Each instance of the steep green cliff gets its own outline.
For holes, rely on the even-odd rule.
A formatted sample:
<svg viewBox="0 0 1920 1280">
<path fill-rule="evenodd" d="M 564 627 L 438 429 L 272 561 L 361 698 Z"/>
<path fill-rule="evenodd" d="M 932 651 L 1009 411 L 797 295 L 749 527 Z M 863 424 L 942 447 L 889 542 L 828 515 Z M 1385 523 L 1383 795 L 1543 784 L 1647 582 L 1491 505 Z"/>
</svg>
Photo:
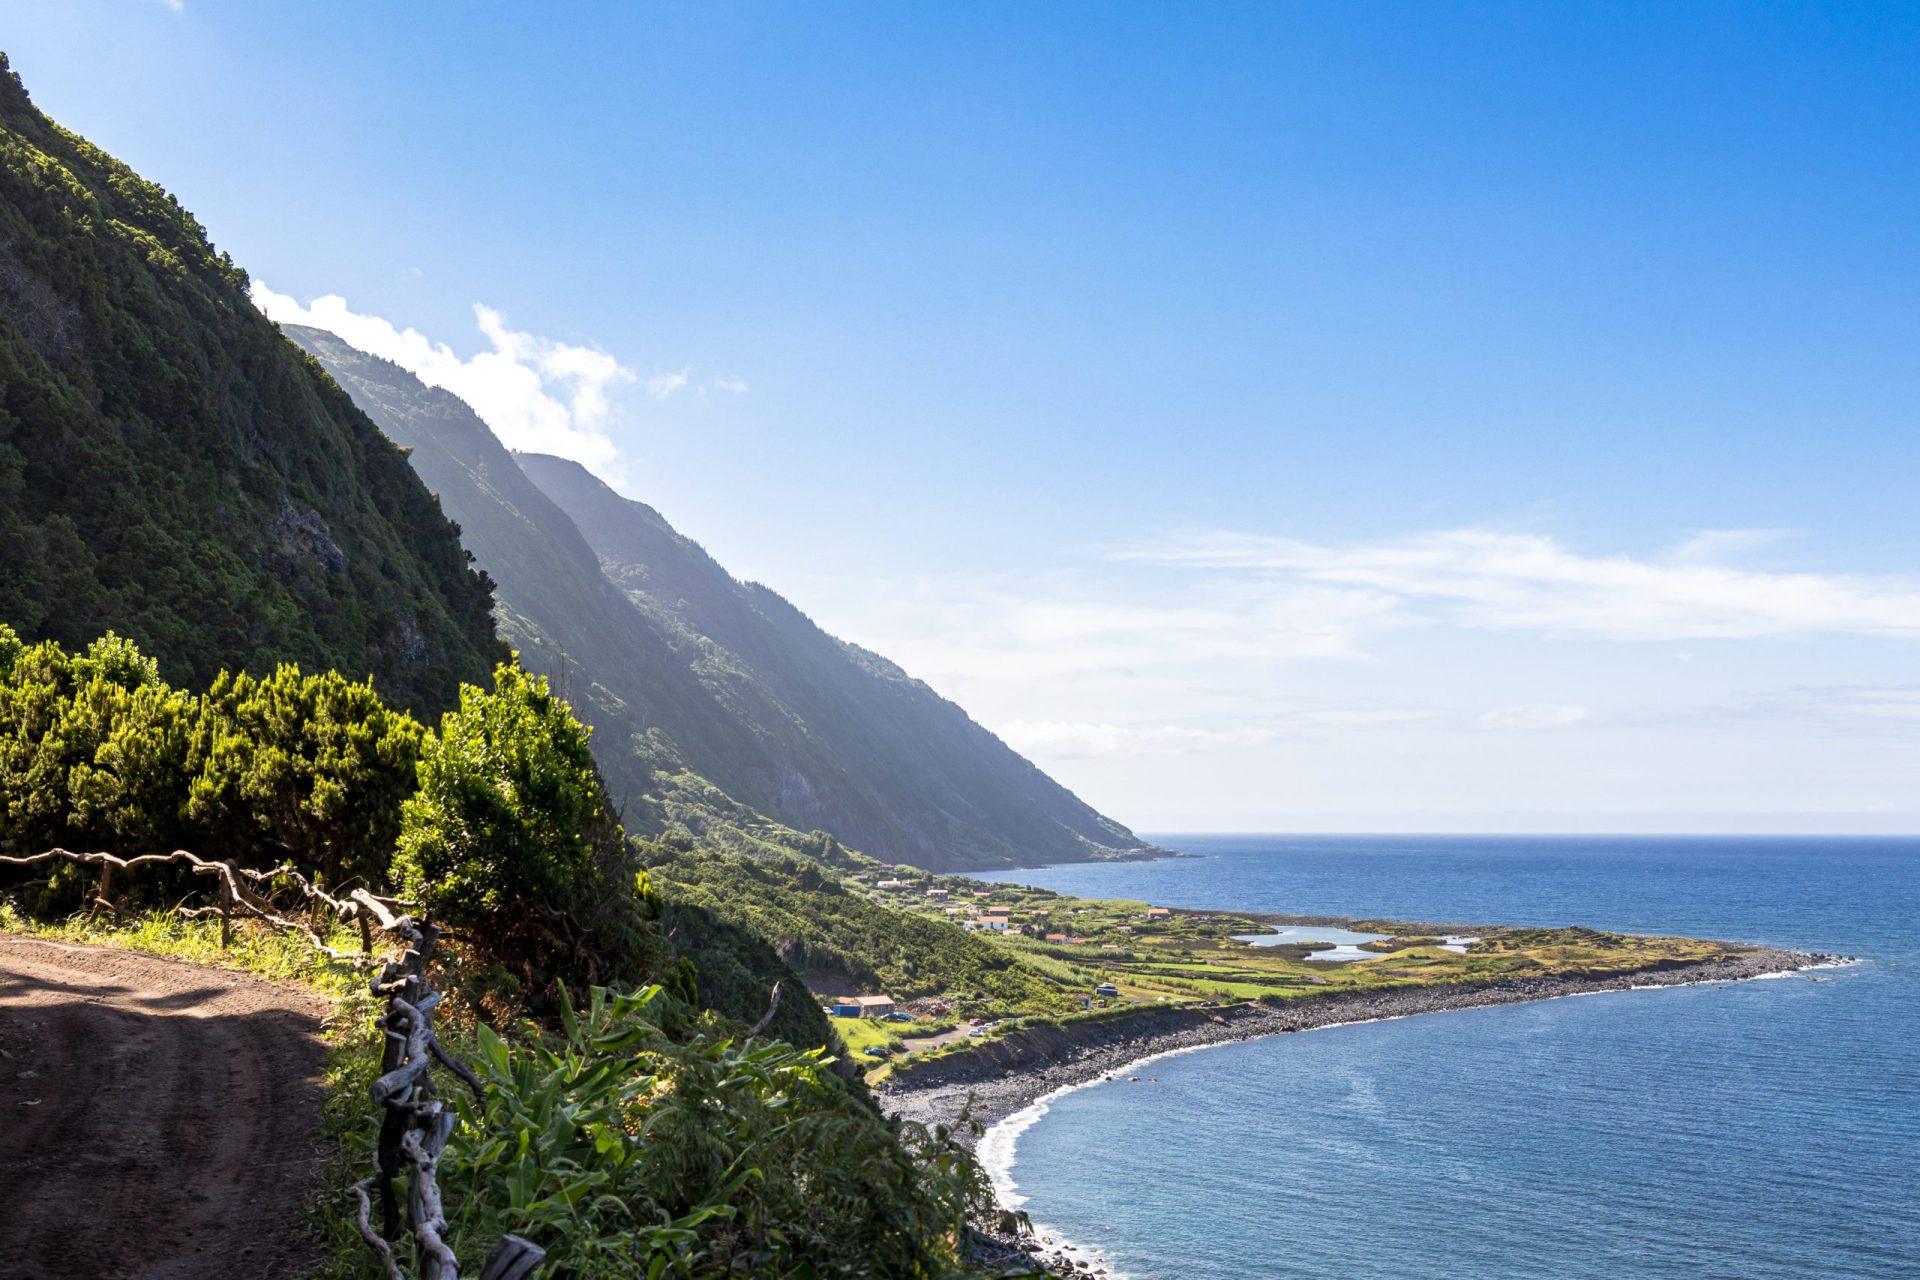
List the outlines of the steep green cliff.
<svg viewBox="0 0 1920 1280">
<path fill-rule="evenodd" d="M 739 581 L 646 504 L 623 498 L 574 462 L 537 455 L 521 455 L 521 466 L 572 518 L 613 580 L 659 629 L 725 714 L 753 725 L 754 753 L 719 756 L 687 746 L 693 766 L 741 800 L 794 827 L 827 830 L 845 843 L 877 857 L 935 869 L 972 868 L 1141 854 L 1150 848 L 1124 827 L 1092 809 L 938 693 L 881 656 L 834 638 L 773 590 Z"/>
<path fill-rule="evenodd" d="M 411 456 L 414 466 L 461 525 L 467 545 L 498 585 L 500 627 L 531 669 L 548 673 L 596 728 L 595 751 L 633 829 L 651 834 L 683 825 L 704 842 L 750 851 L 785 849 L 832 857 L 836 842 L 879 859 L 945 870 L 1140 854 L 1150 847 L 1090 808 L 947 701 L 885 659 L 830 637 L 772 590 L 739 582 L 647 505 L 623 499 L 572 462 L 535 455 L 511 456 L 465 403 L 321 330 L 289 325 L 287 334 L 308 349 Z"/>
<path fill-rule="evenodd" d="M 0 615 L 29 639 L 50 638 L 77 647 L 109 628 L 137 638 L 171 678 L 201 685 L 223 666 L 268 671 L 280 660 L 372 676 L 387 697 L 422 710 L 449 706 L 460 679 L 483 679 L 501 653 L 490 618 L 489 582 L 473 571 L 455 530 L 393 444 L 248 302 L 245 274 L 210 246 L 200 225 L 171 196 L 41 114 L 0 58 Z"/>
<path fill-rule="evenodd" d="M 565 512 L 525 476 L 512 456 L 465 403 L 446 391 L 426 387 L 400 367 L 360 352 L 327 331 L 289 324 L 283 331 L 315 357 L 409 455 L 412 466 L 460 524 L 464 544 L 498 582 L 498 626 L 527 669 L 546 676 L 595 732 L 595 755 L 631 831 L 649 835 L 682 826 L 706 843 L 753 853 L 776 849 L 823 851 L 826 842 L 771 822 L 693 771 L 679 744 L 696 743 L 710 755 L 751 750 L 749 724 L 717 713 L 706 690 L 676 655 L 668 637 L 603 575 L 593 552 Z"/>
</svg>

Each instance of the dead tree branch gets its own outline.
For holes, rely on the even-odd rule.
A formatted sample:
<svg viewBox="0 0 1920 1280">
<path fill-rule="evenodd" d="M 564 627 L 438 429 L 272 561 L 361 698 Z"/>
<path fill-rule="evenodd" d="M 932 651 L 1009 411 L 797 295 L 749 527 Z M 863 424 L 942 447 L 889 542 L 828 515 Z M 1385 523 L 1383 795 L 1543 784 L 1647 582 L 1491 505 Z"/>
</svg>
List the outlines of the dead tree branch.
<svg viewBox="0 0 1920 1280">
<path fill-rule="evenodd" d="M 772 1022 L 778 1011 L 782 985 L 781 981 L 776 981 L 772 989 L 769 1007 L 764 1015 L 749 1030 L 749 1036 L 756 1036 L 762 1033 Z"/>
</svg>

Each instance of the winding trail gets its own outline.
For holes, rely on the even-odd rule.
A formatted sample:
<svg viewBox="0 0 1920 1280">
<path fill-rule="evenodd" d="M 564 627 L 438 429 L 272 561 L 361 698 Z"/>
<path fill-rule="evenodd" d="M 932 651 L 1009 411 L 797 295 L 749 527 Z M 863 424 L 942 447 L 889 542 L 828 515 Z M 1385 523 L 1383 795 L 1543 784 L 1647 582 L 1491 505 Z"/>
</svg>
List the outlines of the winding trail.
<svg viewBox="0 0 1920 1280">
<path fill-rule="evenodd" d="M 320 1116 L 325 999 L 246 976 L 119 950 L 0 935 L 0 1274 L 15 1280 L 175 1280 L 224 1275 L 295 1276 L 309 1256 L 299 1206 L 318 1168 L 313 1139 Z"/>
</svg>

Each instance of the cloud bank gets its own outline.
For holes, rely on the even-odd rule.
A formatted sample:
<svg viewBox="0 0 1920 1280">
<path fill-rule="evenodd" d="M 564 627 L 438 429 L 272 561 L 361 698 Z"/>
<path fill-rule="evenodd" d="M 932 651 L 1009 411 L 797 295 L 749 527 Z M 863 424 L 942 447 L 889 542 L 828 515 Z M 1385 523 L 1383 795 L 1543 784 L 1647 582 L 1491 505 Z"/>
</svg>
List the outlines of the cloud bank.
<svg viewBox="0 0 1920 1280">
<path fill-rule="evenodd" d="M 400 329 L 382 317 L 354 312 L 340 295 L 324 295 L 305 305 L 255 280 L 251 290 L 254 304 L 276 322 L 306 325 L 331 331 L 355 348 L 396 363 L 430 385 L 440 387 L 466 401 L 509 449 L 552 454 L 577 461 L 612 480 L 622 475 L 618 448 L 607 433 L 613 387 L 637 381 L 637 375 L 605 352 L 511 329 L 500 312 L 475 303 L 475 323 L 492 348 L 465 359 L 413 328 Z"/>
<path fill-rule="evenodd" d="M 1722 557 L 1772 540 L 1774 534 L 1724 530 L 1696 536 L 1664 558 L 1582 555 L 1543 535 L 1459 529 L 1345 547 L 1233 532 L 1190 533 L 1110 553 L 1114 561 L 1241 575 L 1289 587 L 1313 586 L 1392 602 L 1390 614 L 1408 624 L 1441 622 L 1469 628 L 1586 636 L 1625 641 L 1767 638 L 1837 633 L 1920 639 L 1920 580 L 1876 575 L 1766 572 L 1731 566 Z"/>
<path fill-rule="evenodd" d="M 1004 726 L 1001 736 L 1017 750 L 1061 757 L 1183 754 L 1199 750 L 1259 747 L 1274 741 L 1276 730 L 1269 728 L 1207 729 L 1178 725 L 1131 725 L 1053 721 L 1014 721 Z"/>
<path fill-rule="evenodd" d="M 1886 573 L 1772 571 L 1742 561 L 1788 536 L 1774 531 L 1706 531 L 1653 555 L 1593 553 L 1540 533 L 1454 528 L 1345 545 L 1225 531 L 1188 532 L 1094 551 L 1076 562 L 999 575 L 833 585 L 844 633 L 886 654 L 960 701 L 1017 748 L 1047 760 L 1230 755 L 1361 734 L 1390 751 L 1417 739 L 1513 744 L 1643 732 L 1650 723 L 1699 718 L 1711 705 L 1806 721 L 1811 708 L 1750 704 L 1759 662 L 1801 683 L 1826 676 L 1840 659 L 1834 641 L 1920 641 L 1920 581 Z M 1903 689 L 1828 694 L 1821 722 L 1844 733 L 1876 725 L 1901 733 L 1920 721 L 1920 701 Z M 1661 655 L 1653 645 L 1763 645 L 1764 652 L 1736 658 L 1726 649 Z M 1678 660 L 1687 674 L 1673 677 L 1641 664 Z M 1602 682 L 1620 697 L 1600 706 L 1592 692 Z"/>
</svg>

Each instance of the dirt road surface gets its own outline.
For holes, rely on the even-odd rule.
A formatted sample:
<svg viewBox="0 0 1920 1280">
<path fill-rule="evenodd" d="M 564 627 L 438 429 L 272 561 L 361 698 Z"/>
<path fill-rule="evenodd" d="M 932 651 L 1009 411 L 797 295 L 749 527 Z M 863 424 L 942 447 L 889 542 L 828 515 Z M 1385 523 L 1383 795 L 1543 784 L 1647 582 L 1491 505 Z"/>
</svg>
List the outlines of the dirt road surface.
<svg viewBox="0 0 1920 1280">
<path fill-rule="evenodd" d="M 296 1276 L 308 1257 L 299 1207 L 318 1165 L 313 1145 L 320 1109 L 324 999 L 232 973 L 116 950 L 0 935 L 0 1275 L 12 1280 L 182 1280 L 232 1276 L 263 1280 Z"/>
</svg>

